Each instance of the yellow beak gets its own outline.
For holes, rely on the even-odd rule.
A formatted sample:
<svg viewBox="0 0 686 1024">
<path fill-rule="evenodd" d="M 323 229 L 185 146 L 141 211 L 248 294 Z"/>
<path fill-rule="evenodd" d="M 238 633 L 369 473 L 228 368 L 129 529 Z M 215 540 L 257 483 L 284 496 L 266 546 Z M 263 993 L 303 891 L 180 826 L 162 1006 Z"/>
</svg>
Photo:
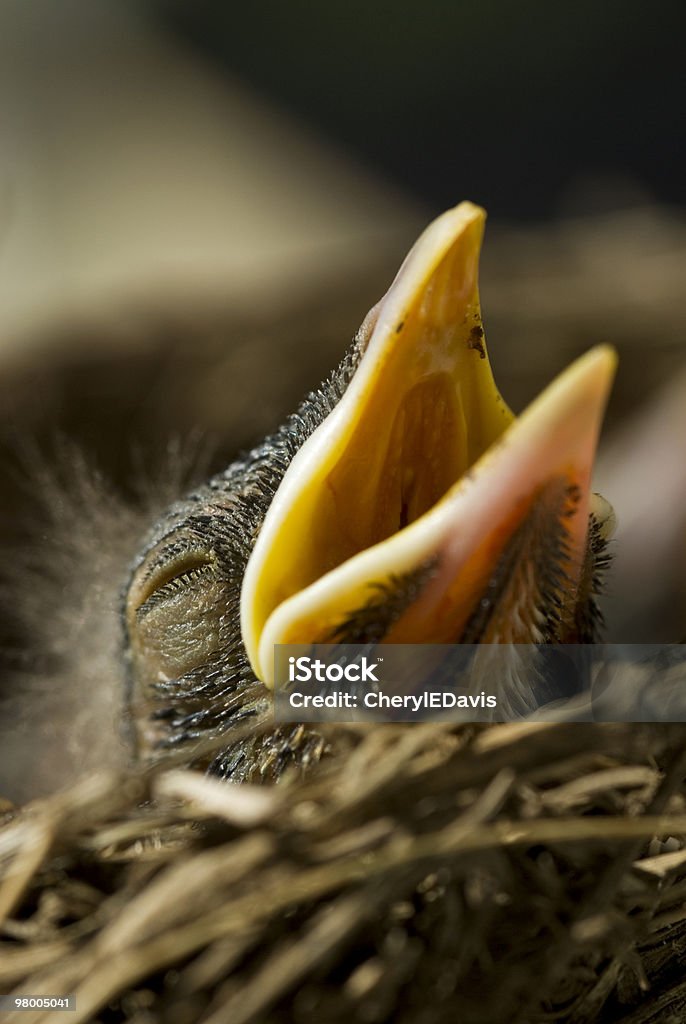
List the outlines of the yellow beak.
<svg viewBox="0 0 686 1024">
<path fill-rule="evenodd" d="M 398 643 L 499 642 L 542 642 L 552 621 L 560 639 L 574 639 L 574 606 L 586 556 L 591 472 L 600 424 L 617 362 L 612 348 L 598 347 L 572 365 L 517 419 L 498 394 L 487 356 L 478 295 L 478 261 L 485 216 L 480 208 L 464 202 L 432 223 L 411 250 L 388 293 L 365 320 L 366 347 L 352 380 L 340 402 L 294 457 L 268 512 L 245 573 L 241 599 L 242 637 L 255 674 L 271 687 L 274 644 L 369 640 Z"/>
</svg>

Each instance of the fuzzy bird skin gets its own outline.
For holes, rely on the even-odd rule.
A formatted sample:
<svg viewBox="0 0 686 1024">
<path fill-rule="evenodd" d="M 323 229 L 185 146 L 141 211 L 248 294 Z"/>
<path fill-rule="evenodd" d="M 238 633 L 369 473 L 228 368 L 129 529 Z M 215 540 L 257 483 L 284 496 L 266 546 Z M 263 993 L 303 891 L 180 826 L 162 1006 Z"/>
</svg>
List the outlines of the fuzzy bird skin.
<svg viewBox="0 0 686 1024">
<path fill-rule="evenodd" d="M 360 342 L 355 343 L 333 375 L 306 398 L 296 413 L 259 446 L 170 509 L 155 526 L 132 570 L 140 588 L 158 573 L 166 574 L 170 563 L 185 567 L 142 602 L 128 621 L 129 702 L 133 744 L 146 756 L 168 747 L 227 733 L 246 718 L 267 715 L 271 704 L 268 692 L 252 671 L 242 641 L 239 617 L 241 586 L 253 545 L 271 502 L 293 457 L 340 400 L 353 374 L 360 355 Z M 212 772 L 239 781 L 266 775 L 278 775 L 287 764 L 320 758 L 323 744 L 317 735 L 295 727 L 274 730 L 265 735 L 231 744 L 211 761 Z M 193 664 L 184 671 L 177 671 L 178 661 L 190 647 Z M 221 609 L 208 627 L 208 603 Z"/>
</svg>

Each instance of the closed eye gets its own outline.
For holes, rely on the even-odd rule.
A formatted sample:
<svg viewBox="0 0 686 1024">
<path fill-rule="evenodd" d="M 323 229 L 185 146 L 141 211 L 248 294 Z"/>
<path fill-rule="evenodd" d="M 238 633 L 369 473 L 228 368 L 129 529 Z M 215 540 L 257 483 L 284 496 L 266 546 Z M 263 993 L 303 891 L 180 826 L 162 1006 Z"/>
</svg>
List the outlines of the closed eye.
<svg viewBox="0 0 686 1024">
<path fill-rule="evenodd" d="M 186 589 L 209 577 L 215 576 L 216 570 L 215 561 L 207 556 L 198 556 L 203 559 L 189 565 L 187 561 L 181 566 L 171 566 L 163 577 L 151 581 L 152 587 L 148 597 L 139 606 L 136 611 L 136 617 L 138 621 L 161 604 L 167 601 Z"/>
<path fill-rule="evenodd" d="M 193 539 L 176 534 L 168 536 L 154 548 L 147 552 L 145 559 L 135 572 L 130 584 L 126 602 L 128 623 L 130 629 L 151 611 L 181 592 L 198 584 L 216 573 L 216 556 L 212 550 L 200 545 Z"/>
<path fill-rule="evenodd" d="M 131 582 L 127 596 L 126 613 L 127 636 L 131 658 L 132 684 L 129 698 L 140 751 L 151 751 L 160 741 L 160 724 L 147 713 L 159 696 L 158 690 L 160 683 L 174 684 L 185 677 L 217 662 L 224 643 L 222 633 L 223 624 L 231 621 L 232 595 L 221 560 L 213 550 L 199 546 L 198 538 L 179 531 L 167 535 L 156 547 L 149 549 Z"/>
</svg>

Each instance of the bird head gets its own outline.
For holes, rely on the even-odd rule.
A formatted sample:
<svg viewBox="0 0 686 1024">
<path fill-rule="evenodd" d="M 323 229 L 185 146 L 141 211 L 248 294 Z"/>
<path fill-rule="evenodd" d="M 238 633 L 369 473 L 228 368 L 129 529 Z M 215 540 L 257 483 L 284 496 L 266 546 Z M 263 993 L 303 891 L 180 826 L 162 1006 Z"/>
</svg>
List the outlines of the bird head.
<svg viewBox="0 0 686 1024">
<path fill-rule="evenodd" d="M 321 754 L 321 739 L 300 727 L 281 727 L 258 740 L 231 744 L 230 730 L 244 719 L 269 712 L 274 644 L 326 642 L 423 643 L 534 643 L 592 641 L 598 619 L 592 596 L 613 516 L 607 502 L 590 492 L 591 473 L 600 426 L 615 367 L 615 354 L 608 347 L 595 348 L 569 367 L 517 418 L 507 407 L 494 383 L 486 346 L 478 293 L 478 263 L 485 216 L 480 208 L 464 202 L 433 222 L 414 245 L 385 297 L 371 310 L 339 367 L 271 437 L 170 510 L 155 527 L 134 566 L 125 602 L 125 624 L 131 663 L 131 710 L 137 747 L 144 756 L 177 743 L 228 733 L 227 745 L 214 760 L 214 771 L 236 778 L 276 772 L 290 760 L 306 760 Z"/>
</svg>

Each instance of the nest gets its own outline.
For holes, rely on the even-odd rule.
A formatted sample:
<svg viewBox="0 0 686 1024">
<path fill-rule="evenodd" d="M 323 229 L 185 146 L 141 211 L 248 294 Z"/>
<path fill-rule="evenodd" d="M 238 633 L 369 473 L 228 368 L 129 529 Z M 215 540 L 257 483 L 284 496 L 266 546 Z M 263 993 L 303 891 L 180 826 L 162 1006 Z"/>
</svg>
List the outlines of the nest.
<svg viewBox="0 0 686 1024">
<path fill-rule="evenodd" d="M 168 765 L 128 774 L 94 776 L 63 793 L 13 811 L 0 831 L 0 991 L 27 994 L 76 995 L 71 1021 L 197 1022 L 400 1022 L 408 1024 L 620 1021 L 633 1024 L 684 1020 L 686 993 L 679 962 L 686 938 L 686 852 L 677 838 L 686 834 L 686 726 L 509 724 L 486 727 L 400 726 L 330 728 L 330 754 L 304 778 L 287 776 L 275 787 L 236 786 Z M 8 1015 L 25 1024 L 53 1019 L 47 1010 Z"/>
</svg>

